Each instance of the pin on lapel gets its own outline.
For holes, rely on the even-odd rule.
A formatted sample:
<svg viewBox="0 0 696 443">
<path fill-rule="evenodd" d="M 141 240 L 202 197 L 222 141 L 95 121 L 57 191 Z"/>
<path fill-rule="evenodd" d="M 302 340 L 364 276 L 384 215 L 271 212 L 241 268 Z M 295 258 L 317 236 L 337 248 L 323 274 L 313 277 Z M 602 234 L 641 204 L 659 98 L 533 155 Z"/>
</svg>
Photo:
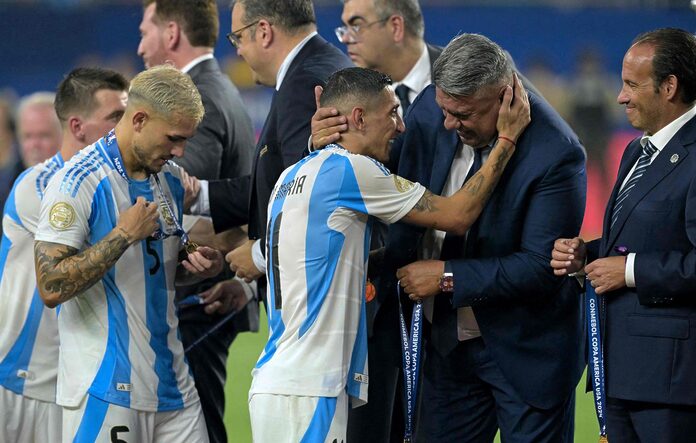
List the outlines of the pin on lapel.
<svg viewBox="0 0 696 443">
<path fill-rule="evenodd" d="M 673 154 L 670 159 L 670 162 L 673 164 L 677 163 L 679 159 L 679 155 L 677 154 Z"/>
</svg>

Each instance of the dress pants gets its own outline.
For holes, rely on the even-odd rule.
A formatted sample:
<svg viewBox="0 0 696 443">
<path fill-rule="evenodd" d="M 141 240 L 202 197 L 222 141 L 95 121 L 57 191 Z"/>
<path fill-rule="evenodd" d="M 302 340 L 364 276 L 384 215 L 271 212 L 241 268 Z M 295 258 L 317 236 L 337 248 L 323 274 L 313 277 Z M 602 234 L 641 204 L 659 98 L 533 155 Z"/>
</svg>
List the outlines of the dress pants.
<svg viewBox="0 0 696 443">
<path fill-rule="evenodd" d="M 191 370 L 200 399 L 203 413 L 208 431 L 210 443 L 227 443 L 227 436 L 224 421 L 226 370 L 229 348 L 237 334 L 237 329 L 233 319 L 212 334 L 186 354 L 187 361 Z M 209 316 L 209 321 L 197 321 L 186 319 L 181 319 L 179 327 L 184 348 L 185 348 L 211 329 L 223 316 Z"/>
<path fill-rule="evenodd" d="M 575 392 L 570 392 L 566 400 L 556 407 L 547 410 L 535 408 L 525 403 L 516 393 L 491 357 L 482 337 L 460 342 L 447 356 L 442 356 L 430 345 L 427 351 L 427 358 L 424 363 L 422 397 L 416 442 L 421 443 L 492 443 L 499 428 L 504 443 L 548 443 L 573 442 Z"/>
<path fill-rule="evenodd" d="M 692 443 L 696 441 L 696 406 L 679 406 L 644 402 L 624 400 L 607 397 L 607 438 L 612 443 Z"/>
</svg>

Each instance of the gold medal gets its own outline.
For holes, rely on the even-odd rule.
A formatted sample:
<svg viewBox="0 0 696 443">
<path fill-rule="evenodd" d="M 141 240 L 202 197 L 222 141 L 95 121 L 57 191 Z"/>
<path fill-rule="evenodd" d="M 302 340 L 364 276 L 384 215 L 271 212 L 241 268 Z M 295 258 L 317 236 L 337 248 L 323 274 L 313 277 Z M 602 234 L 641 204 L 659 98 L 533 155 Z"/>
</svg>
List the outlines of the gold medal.
<svg viewBox="0 0 696 443">
<path fill-rule="evenodd" d="M 189 240 L 184 244 L 187 254 L 190 254 L 195 253 L 199 246 L 194 242 Z"/>
<path fill-rule="evenodd" d="M 599 443 L 608 443 L 608 439 L 607 439 L 606 435 L 600 435 L 599 439 Z"/>
</svg>

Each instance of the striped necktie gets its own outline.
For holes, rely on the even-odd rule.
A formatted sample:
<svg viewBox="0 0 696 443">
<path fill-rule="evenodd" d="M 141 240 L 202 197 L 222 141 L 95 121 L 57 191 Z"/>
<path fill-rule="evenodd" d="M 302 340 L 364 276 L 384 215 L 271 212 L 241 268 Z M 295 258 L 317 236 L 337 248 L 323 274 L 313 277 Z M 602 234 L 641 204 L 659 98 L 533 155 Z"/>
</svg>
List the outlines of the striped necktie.
<svg viewBox="0 0 696 443">
<path fill-rule="evenodd" d="M 615 201 L 612 213 L 610 229 L 613 227 L 617 220 L 621 209 L 626 199 L 639 180 L 645 172 L 651 162 L 651 158 L 657 149 L 648 139 L 647 142 L 643 147 L 642 153 L 638 160 L 637 165 L 630 177 L 626 182 L 624 186 L 620 191 Z"/>
</svg>

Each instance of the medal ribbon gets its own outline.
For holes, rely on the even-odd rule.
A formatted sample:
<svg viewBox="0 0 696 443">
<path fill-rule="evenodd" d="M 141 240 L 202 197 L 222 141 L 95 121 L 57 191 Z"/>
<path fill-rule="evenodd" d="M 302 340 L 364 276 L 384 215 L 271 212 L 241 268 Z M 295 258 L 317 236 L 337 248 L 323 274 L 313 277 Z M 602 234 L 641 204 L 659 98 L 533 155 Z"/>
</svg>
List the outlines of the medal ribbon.
<svg viewBox="0 0 696 443">
<path fill-rule="evenodd" d="M 158 174 L 151 174 L 155 182 L 158 193 L 164 204 L 165 208 L 175 223 L 176 229 L 174 235 L 180 236 L 181 244 L 188 250 L 190 246 L 194 244 L 190 240 L 188 235 L 183 228 L 180 222 L 176 216 L 165 196 L 164 192 L 159 179 Z M 162 230 L 157 230 L 153 236 L 157 240 L 165 238 L 166 234 L 164 234 Z"/>
<path fill-rule="evenodd" d="M 589 281 L 586 281 L 586 308 L 588 343 L 588 370 L 591 370 L 590 378 L 591 377 L 596 414 L 598 419 L 600 435 L 600 442 L 606 441 L 606 398 L 603 347 L 601 333 L 599 300 L 594 288 Z"/>
<path fill-rule="evenodd" d="M 406 410 L 404 440 L 405 443 L 411 443 L 413 436 L 415 411 L 417 403 L 417 395 L 421 355 L 422 333 L 422 324 L 423 314 L 421 301 L 416 302 L 413 309 L 410 336 L 407 332 L 400 296 L 401 287 L 397 281 L 397 296 L 399 303 L 400 326 L 402 349 L 403 370 L 404 382 L 404 390 L 406 405 Z"/>
<path fill-rule="evenodd" d="M 185 247 L 188 253 L 195 251 L 197 245 L 189 239 L 188 235 L 183 228 L 180 222 L 174 213 L 166 198 L 157 173 L 152 175 L 155 181 L 156 188 L 160 198 L 164 203 L 165 208 L 175 224 L 176 230 L 172 235 L 176 235 L 180 237 L 181 244 Z M 117 171 L 126 181 L 130 182 L 130 178 L 127 175 L 117 142 L 114 129 L 112 130 L 99 142 L 106 151 L 115 167 Z M 150 236 L 156 240 L 160 240 L 168 237 L 169 235 L 159 229 Z"/>
</svg>

